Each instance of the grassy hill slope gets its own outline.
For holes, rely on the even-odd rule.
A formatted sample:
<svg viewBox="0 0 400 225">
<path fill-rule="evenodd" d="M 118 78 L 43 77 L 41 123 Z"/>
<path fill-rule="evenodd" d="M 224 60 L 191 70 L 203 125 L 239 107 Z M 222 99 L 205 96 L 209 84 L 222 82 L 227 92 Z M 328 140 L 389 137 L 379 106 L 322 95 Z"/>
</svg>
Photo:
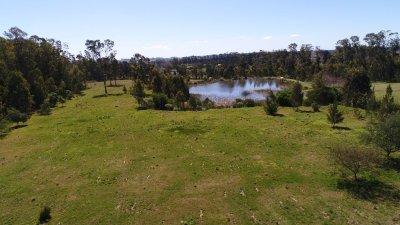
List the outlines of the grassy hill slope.
<svg viewBox="0 0 400 225">
<path fill-rule="evenodd" d="M 33 116 L 27 126 L 13 131 L 0 141 L 0 224 L 35 224 L 40 211 L 45 204 L 52 208 L 52 224 L 148 224 L 180 224 L 185 221 L 198 224 L 400 224 L 398 189 L 400 185 L 400 174 L 392 169 L 380 170 L 375 173 L 382 185 L 360 193 L 337 188 L 338 175 L 329 157 L 329 149 L 340 143 L 356 143 L 365 121 L 356 120 L 351 110 L 344 108 L 346 118 L 342 125 L 352 130 L 332 130 L 326 120 L 326 112 L 316 113 L 307 112 L 297 113 L 291 108 L 280 108 L 281 117 L 266 116 L 261 107 L 236 109 L 224 109 L 199 112 L 141 111 L 136 110 L 136 103 L 130 95 L 122 95 L 122 88 L 109 88 L 114 95 L 101 97 L 103 89 L 101 83 L 93 83 L 83 96 L 77 97 L 58 108 L 49 116 Z"/>
</svg>

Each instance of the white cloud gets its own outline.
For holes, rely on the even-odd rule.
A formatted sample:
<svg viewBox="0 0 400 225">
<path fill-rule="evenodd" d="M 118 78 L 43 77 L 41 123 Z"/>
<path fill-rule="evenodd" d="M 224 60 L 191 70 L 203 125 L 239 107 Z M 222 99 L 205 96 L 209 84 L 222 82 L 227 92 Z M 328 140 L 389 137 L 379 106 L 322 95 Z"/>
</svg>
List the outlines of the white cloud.
<svg viewBox="0 0 400 225">
<path fill-rule="evenodd" d="M 195 45 L 200 44 L 207 44 L 208 42 L 208 40 L 196 40 L 192 41 L 188 41 L 187 43 L 190 44 L 197 44 Z"/>
<path fill-rule="evenodd" d="M 168 50 L 171 48 L 167 45 L 159 44 L 152 46 L 152 48 L 157 49 Z"/>
<path fill-rule="evenodd" d="M 293 38 L 300 37 L 302 35 L 298 34 L 292 34 L 288 37 Z"/>
<path fill-rule="evenodd" d="M 267 40 L 268 40 L 272 39 L 272 36 L 266 36 L 262 39 Z"/>
</svg>

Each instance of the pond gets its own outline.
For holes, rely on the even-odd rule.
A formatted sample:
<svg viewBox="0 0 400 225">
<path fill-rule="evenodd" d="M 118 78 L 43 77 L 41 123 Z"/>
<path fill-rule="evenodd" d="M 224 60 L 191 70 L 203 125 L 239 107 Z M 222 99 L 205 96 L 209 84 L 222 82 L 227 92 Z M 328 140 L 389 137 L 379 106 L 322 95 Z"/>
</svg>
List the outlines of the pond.
<svg viewBox="0 0 400 225">
<path fill-rule="evenodd" d="M 275 79 L 257 78 L 250 78 L 248 79 L 236 80 L 218 81 L 214 82 L 195 85 L 190 88 L 189 93 L 199 95 L 201 100 L 208 98 L 218 104 L 229 104 L 238 98 L 244 99 L 263 100 L 266 96 L 269 90 L 275 91 L 279 91 L 284 89 L 284 84 L 279 81 Z"/>
</svg>

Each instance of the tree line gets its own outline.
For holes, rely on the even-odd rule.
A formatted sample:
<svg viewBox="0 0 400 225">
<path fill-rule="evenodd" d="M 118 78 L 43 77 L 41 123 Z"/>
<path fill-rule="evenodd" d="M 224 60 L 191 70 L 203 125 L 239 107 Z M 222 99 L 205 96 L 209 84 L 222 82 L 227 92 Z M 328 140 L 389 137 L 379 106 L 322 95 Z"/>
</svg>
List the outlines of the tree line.
<svg viewBox="0 0 400 225">
<path fill-rule="evenodd" d="M 398 33 L 389 31 L 380 31 L 380 32 L 367 34 L 362 40 L 357 36 L 353 36 L 337 41 L 335 50 L 324 50 L 310 44 L 303 44 L 300 46 L 295 43 L 290 43 L 287 49 L 269 52 L 262 51 L 251 53 L 229 53 L 216 55 L 200 56 L 194 56 L 179 58 L 175 58 L 168 60 L 159 60 L 155 63 L 161 67 L 176 69 L 180 74 L 189 76 L 196 79 L 215 78 L 236 79 L 241 77 L 256 76 L 286 77 L 301 80 L 309 80 L 313 79 L 314 75 L 319 73 L 336 78 L 346 78 L 354 68 L 364 71 L 369 78 L 374 81 L 400 81 L 400 41 Z"/>
<path fill-rule="evenodd" d="M 75 58 L 67 50 L 67 45 L 58 40 L 42 38 L 35 35 L 28 37 L 27 33 L 14 26 L 4 33 L 4 37 L 0 37 L 0 128 L 5 126 L 8 121 L 17 122 L 24 122 L 30 114 L 36 110 L 42 109 L 42 113 L 49 113 L 50 107 L 54 106 L 59 102 L 63 102 L 74 94 L 80 93 L 85 87 L 86 74 L 75 63 Z"/>
</svg>

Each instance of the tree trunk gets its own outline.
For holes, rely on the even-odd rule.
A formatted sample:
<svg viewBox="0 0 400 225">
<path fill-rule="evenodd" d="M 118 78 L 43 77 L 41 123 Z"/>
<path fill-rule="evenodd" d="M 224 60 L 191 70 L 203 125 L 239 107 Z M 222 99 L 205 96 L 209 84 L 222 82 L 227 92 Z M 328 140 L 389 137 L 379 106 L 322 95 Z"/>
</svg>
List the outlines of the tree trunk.
<svg viewBox="0 0 400 225">
<path fill-rule="evenodd" d="M 105 95 L 107 95 L 107 89 L 106 85 L 107 77 L 105 73 L 104 75 L 104 83 Z"/>
</svg>

